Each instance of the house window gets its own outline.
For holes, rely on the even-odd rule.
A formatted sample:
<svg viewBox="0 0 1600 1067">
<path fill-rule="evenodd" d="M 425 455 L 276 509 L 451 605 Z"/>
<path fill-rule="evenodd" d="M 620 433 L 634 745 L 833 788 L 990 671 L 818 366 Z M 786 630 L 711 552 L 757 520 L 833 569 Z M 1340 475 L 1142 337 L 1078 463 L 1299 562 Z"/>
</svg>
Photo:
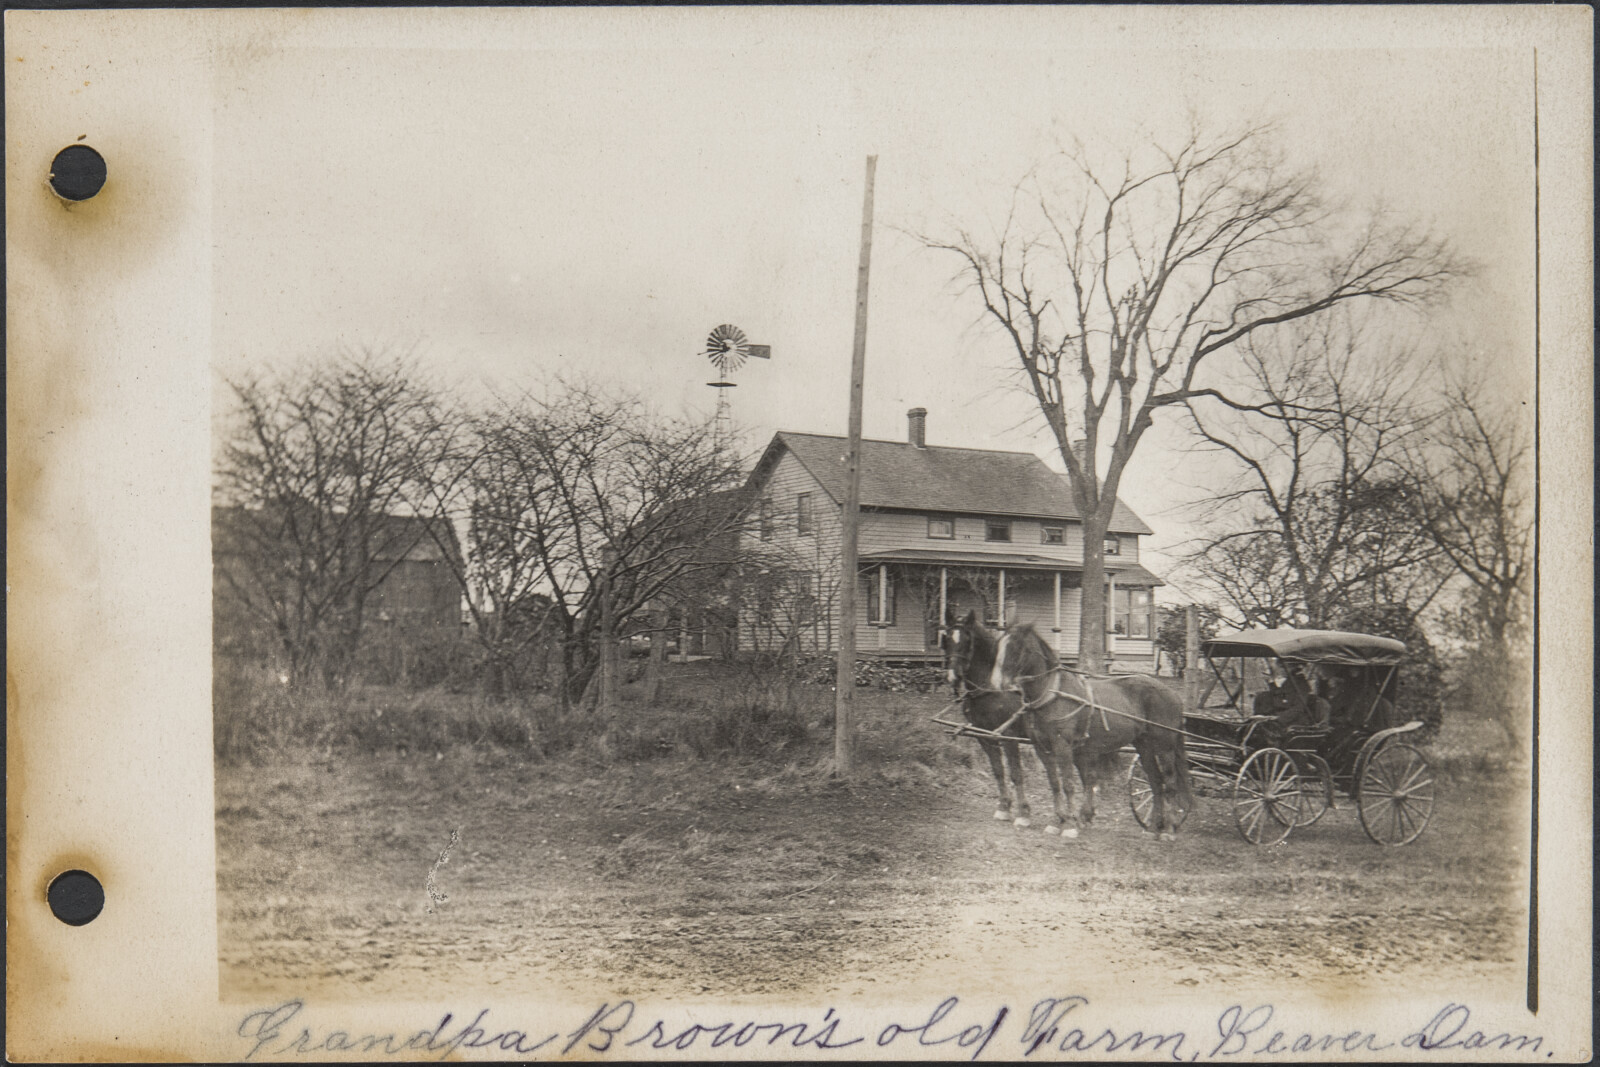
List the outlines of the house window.
<svg viewBox="0 0 1600 1067">
<path fill-rule="evenodd" d="M 954 539 L 954 523 L 952 519 L 946 519 L 928 518 L 927 523 L 927 537 L 939 539 Z"/>
<path fill-rule="evenodd" d="M 895 625 L 896 611 L 896 588 L 894 576 L 890 574 L 883 576 L 883 584 L 887 594 L 885 603 L 880 603 L 880 574 L 875 570 L 866 572 L 868 621 L 873 624 Z"/>
<path fill-rule="evenodd" d="M 1109 556 L 1120 555 L 1120 538 L 1116 535 L 1109 535 L 1105 537 L 1103 544 L 1103 554 Z"/>
<path fill-rule="evenodd" d="M 1150 588 L 1116 588 L 1114 599 L 1114 619 L 1113 632 L 1123 636 L 1148 639 L 1153 635 L 1152 618 L 1153 600 Z"/>
<path fill-rule="evenodd" d="M 816 598 L 811 585 L 811 580 L 805 576 L 800 576 L 795 582 L 793 595 L 794 615 L 794 625 L 799 626 L 810 625 L 816 621 Z"/>
<path fill-rule="evenodd" d="M 796 514 L 796 524 L 797 532 L 802 535 L 807 535 L 813 533 L 812 498 L 810 493 L 801 493 L 797 495 Z"/>
<path fill-rule="evenodd" d="M 986 521 L 986 541 L 993 542 L 1011 542 L 1011 524 L 1009 520 L 999 520 L 991 519 Z"/>
<path fill-rule="evenodd" d="M 774 532 L 773 510 L 770 499 L 763 497 L 760 502 L 759 511 L 760 540 L 767 541 L 772 539 Z"/>
<path fill-rule="evenodd" d="M 1041 543 L 1048 545 L 1064 545 L 1064 526 L 1043 526 L 1041 532 Z"/>
</svg>

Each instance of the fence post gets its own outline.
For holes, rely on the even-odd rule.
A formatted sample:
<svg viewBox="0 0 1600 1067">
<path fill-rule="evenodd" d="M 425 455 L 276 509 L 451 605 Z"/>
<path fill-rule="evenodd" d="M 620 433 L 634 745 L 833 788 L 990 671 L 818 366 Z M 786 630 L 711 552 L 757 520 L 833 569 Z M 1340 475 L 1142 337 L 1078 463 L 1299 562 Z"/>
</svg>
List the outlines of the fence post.
<svg viewBox="0 0 1600 1067">
<path fill-rule="evenodd" d="M 1186 711 L 1192 714 L 1198 710 L 1199 670 L 1198 666 L 1199 646 L 1199 638 L 1197 610 L 1195 605 L 1191 604 L 1185 607 L 1186 630 L 1184 699 Z"/>
</svg>

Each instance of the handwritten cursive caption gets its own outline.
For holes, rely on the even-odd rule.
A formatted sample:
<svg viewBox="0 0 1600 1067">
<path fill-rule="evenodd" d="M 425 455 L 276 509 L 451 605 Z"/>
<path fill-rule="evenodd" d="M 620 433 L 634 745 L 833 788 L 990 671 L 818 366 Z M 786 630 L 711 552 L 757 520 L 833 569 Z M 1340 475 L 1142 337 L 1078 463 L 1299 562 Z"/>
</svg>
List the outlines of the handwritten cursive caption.
<svg viewBox="0 0 1600 1067">
<path fill-rule="evenodd" d="M 445 1012 L 434 1026 L 406 1033 L 365 1034 L 306 1021 L 307 1006 L 298 999 L 246 1014 L 236 1029 L 244 1044 L 243 1059 L 318 1058 L 344 1053 L 412 1059 L 460 1057 L 480 1049 L 485 1058 L 612 1054 L 625 1059 L 642 1048 L 686 1053 L 765 1046 L 858 1057 L 866 1046 L 909 1055 L 914 1046 L 974 1060 L 988 1052 L 996 1059 L 1119 1056 L 1137 1060 L 1166 1059 L 1182 1063 L 1282 1055 L 1336 1059 L 1411 1058 L 1410 1053 L 1436 1053 L 1442 1061 L 1469 1050 L 1537 1061 L 1554 1056 L 1541 1036 L 1480 1026 L 1466 1004 L 1447 1003 L 1415 1030 L 1387 1035 L 1358 1028 L 1339 1034 L 1282 1023 L 1274 1005 L 1229 1005 L 1202 1033 L 1164 1026 L 1118 1030 L 1097 1021 L 1090 1000 L 1085 996 L 1044 997 L 1020 1015 L 1006 1005 L 974 1011 L 950 995 L 924 1016 L 871 1029 L 853 1024 L 834 1007 L 813 1018 L 734 1019 L 718 1023 L 671 1024 L 642 1010 L 633 1000 L 602 1003 L 574 1028 L 501 1024 L 487 1008 L 464 1014 Z"/>
</svg>

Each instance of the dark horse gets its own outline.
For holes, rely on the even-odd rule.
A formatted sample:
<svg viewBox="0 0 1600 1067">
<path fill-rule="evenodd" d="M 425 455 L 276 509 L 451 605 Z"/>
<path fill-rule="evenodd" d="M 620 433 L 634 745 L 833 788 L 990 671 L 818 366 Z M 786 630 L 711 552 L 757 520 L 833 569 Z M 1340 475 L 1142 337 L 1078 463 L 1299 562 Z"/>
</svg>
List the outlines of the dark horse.
<svg viewBox="0 0 1600 1067">
<path fill-rule="evenodd" d="M 1072 771 L 1066 760 L 1074 764 L 1083 784 L 1082 821 L 1093 819 L 1096 781 L 1101 766 L 1123 746 L 1131 743 L 1141 760 L 1154 796 L 1150 824 L 1163 839 L 1170 839 L 1193 804 L 1183 730 L 1182 700 L 1162 683 L 1144 675 L 1092 676 L 1061 667 L 1053 650 L 1029 625 L 1018 625 L 1000 637 L 992 688 L 1020 691 L 1033 721 L 1026 729 L 1048 741 L 1039 750 L 1056 758 L 1059 779 L 1070 789 Z M 1065 824 L 1064 836 L 1076 837 L 1075 818 Z"/>
<path fill-rule="evenodd" d="M 970 724 L 985 731 L 1003 731 L 1004 736 L 1033 740 L 1050 785 L 1058 822 L 1046 830 L 1053 833 L 1066 822 L 1065 800 L 1057 769 L 1057 761 L 1043 750 L 1029 731 L 1033 717 L 1021 713 L 1021 694 L 1001 691 L 993 685 L 998 636 L 979 623 L 975 612 L 970 612 L 956 624 L 947 619 L 939 640 L 948 682 L 960 700 L 963 715 Z M 999 793 L 999 804 L 994 817 L 998 820 L 1013 819 L 1016 827 L 1030 826 L 1030 808 L 1025 794 L 1018 741 L 1001 741 L 986 737 L 977 738 L 989 761 Z"/>
</svg>

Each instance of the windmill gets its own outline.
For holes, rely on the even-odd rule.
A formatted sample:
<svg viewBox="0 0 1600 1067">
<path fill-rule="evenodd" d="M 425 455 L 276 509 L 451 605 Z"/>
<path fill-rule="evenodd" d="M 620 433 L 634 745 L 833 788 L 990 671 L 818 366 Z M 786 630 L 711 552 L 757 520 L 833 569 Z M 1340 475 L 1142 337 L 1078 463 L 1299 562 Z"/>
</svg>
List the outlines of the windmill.
<svg viewBox="0 0 1600 1067">
<path fill-rule="evenodd" d="M 714 328 L 707 337 L 705 355 L 718 372 L 719 380 L 706 383 L 719 391 L 714 423 L 714 437 L 719 448 L 726 445 L 730 432 L 730 407 L 727 390 L 736 386 L 730 379 L 731 375 L 742 367 L 748 358 L 771 359 L 770 346 L 750 344 L 742 329 L 729 324 L 723 324 Z"/>
</svg>

